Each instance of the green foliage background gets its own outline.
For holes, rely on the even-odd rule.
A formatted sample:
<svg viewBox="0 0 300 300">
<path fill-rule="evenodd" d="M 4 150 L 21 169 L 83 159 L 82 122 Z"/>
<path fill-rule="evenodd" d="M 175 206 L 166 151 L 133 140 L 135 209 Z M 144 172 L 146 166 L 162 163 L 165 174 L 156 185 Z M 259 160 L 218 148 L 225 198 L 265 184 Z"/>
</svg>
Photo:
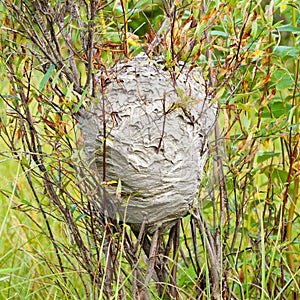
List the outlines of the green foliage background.
<svg viewBox="0 0 300 300">
<path fill-rule="evenodd" d="M 221 264 L 224 288 L 223 300 L 231 297 L 239 299 L 296 299 L 300 293 L 299 196 L 300 157 L 299 112 L 300 9 L 297 1 L 173 1 L 177 10 L 170 18 L 174 21 L 170 32 L 163 28 L 164 38 L 150 53 L 164 55 L 169 69 L 179 60 L 200 66 L 209 85 L 208 92 L 219 105 L 219 123 L 211 143 L 211 155 L 199 196 L 200 205 L 222 255 Z M 76 175 L 72 166 L 83 154 L 81 137 L 73 116 L 95 96 L 90 89 L 92 75 L 100 71 L 102 64 L 109 66 L 126 56 L 131 57 L 146 49 L 160 30 L 170 1 L 121 1 L 103 2 L 94 19 L 96 52 L 88 65 L 84 46 L 80 42 L 81 27 L 74 21 L 64 18 L 66 28 L 70 28 L 72 45 L 77 52 L 74 61 L 78 70 L 78 79 L 62 73 L 73 69 L 68 63 L 69 49 L 62 41 L 60 46 L 65 65 L 44 63 L 44 58 L 25 33 L 12 10 L 13 5 L 20 6 L 22 1 L 1 1 L 1 49 L 0 74 L 1 78 L 0 117 L 1 150 L 0 157 L 1 202 L 0 249 L 0 299 L 83 299 L 87 293 L 81 283 L 81 266 L 71 254 L 65 262 L 65 273 L 61 272 L 47 227 L 51 227 L 60 249 L 72 254 L 77 252 L 59 210 L 53 203 L 36 163 L 31 157 L 28 125 L 25 121 L 26 108 L 30 108 L 33 123 L 40 138 L 42 160 L 55 184 L 57 197 L 65 203 L 75 223 L 84 224 L 86 215 L 76 208 L 83 196 L 76 184 Z M 183 299 L 195 299 L 199 276 L 194 269 L 179 261 L 177 284 Z M 189 217 L 182 223 L 187 232 L 181 236 L 182 244 L 188 243 L 198 256 L 201 273 L 209 284 L 208 262 L 201 237 L 194 246 L 188 232 Z M 88 25 L 90 20 L 84 19 L 85 9 L 83 5 L 79 13 Z M 49 224 L 44 224 L 43 209 L 49 216 Z M 22 89 L 29 101 L 22 106 Z M 124 281 L 126 292 L 130 290 L 130 279 Z M 51 7 L 56 8 L 56 1 L 47 1 Z M 117 298 L 120 287 L 116 284 L 114 291 Z M 65 297 L 63 288 L 70 290 L 70 294 Z M 205 293 L 208 300 L 210 292 L 207 286 Z M 60 168 L 66 170 L 61 177 Z M 153 291 L 153 299 L 159 298 Z M 60 95 L 54 92 L 59 87 Z M 68 276 L 68 285 L 63 279 Z M 121 253 L 118 260 L 123 261 Z M 104 260 L 100 253 L 100 261 Z"/>
</svg>

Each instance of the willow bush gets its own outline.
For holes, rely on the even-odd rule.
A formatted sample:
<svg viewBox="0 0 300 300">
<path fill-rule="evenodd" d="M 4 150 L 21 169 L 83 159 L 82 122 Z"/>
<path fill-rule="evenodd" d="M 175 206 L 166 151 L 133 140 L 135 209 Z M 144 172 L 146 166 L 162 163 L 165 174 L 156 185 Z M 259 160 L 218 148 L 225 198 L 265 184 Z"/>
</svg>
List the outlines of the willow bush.
<svg viewBox="0 0 300 300">
<path fill-rule="evenodd" d="M 0 294 L 2 299 L 136 299 L 140 298 L 163 299 L 167 298 L 190 299 L 297 299 L 300 293 L 299 244 L 299 122 L 299 16 L 300 10 L 297 1 L 151 1 L 53 1 L 1 0 L 1 55 L 0 70 L 2 82 L 0 89 L 1 179 L 1 219 Z M 200 67 L 207 84 L 207 93 L 219 107 L 219 119 L 210 147 L 210 155 L 194 212 L 182 220 L 163 236 L 151 236 L 144 233 L 134 234 L 127 225 L 107 220 L 101 213 L 99 202 L 102 198 L 99 179 L 84 161 L 83 139 L 77 124 L 82 109 L 87 109 L 92 101 L 98 101 L 102 90 L 95 83 L 94 76 L 123 59 L 128 59 L 143 51 L 150 56 L 163 55 L 170 70 L 181 60 L 187 65 Z"/>
</svg>

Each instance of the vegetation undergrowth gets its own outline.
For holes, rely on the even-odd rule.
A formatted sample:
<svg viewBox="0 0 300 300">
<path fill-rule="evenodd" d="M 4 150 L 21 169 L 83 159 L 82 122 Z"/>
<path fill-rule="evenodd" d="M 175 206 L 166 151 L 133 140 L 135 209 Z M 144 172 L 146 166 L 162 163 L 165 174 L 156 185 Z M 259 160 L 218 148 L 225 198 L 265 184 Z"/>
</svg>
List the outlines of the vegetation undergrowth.
<svg viewBox="0 0 300 300">
<path fill-rule="evenodd" d="M 299 299 L 300 291 L 299 194 L 300 150 L 299 109 L 300 9 L 297 1 L 159 1 L 54 1 L 0 0 L 1 37 L 0 73 L 2 81 L 0 88 L 0 181 L 1 221 L 0 230 L 0 299 L 138 299 L 145 285 L 150 299 Z M 103 196 L 96 186 L 103 184 L 84 162 L 83 140 L 77 125 L 80 112 L 99 97 L 100 89 L 95 83 L 95 75 L 122 59 L 132 57 L 144 50 L 150 55 L 163 55 L 170 70 L 180 61 L 192 67 L 199 66 L 207 83 L 207 93 L 219 107 L 219 119 L 210 147 L 210 155 L 194 212 L 182 220 L 163 236 L 140 236 L 133 233 L 129 226 L 108 222 L 98 209 L 97 202 Z M 147 244 L 156 240 L 159 249 L 155 259 L 161 265 L 152 265 Z"/>
</svg>

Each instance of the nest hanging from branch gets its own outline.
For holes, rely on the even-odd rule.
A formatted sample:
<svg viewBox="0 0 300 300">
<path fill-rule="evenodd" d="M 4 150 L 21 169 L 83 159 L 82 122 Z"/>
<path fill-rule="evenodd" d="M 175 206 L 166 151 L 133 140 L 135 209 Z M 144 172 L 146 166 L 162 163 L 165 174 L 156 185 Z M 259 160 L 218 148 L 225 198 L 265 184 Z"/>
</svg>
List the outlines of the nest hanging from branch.
<svg viewBox="0 0 300 300">
<path fill-rule="evenodd" d="M 197 195 L 203 169 L 207 158 L 208 142 L 210 134 L 216 120 L 217 110 L 207 97 L 205 91 L 205 83 L 198 69 L 178 66 L 172 71 L 166 69 L 162 59 L 150 59 L 143 53 L 130 60 L 120 62 L 103 74 L 99 74 L 97 78 L 102 94 L 97 104 L 92 104 L 88 110 L 83 113 L 82 124 L 82 131 L 85 143 L 85 151 L 94 168 L 107 184 L 102 186 L 105 193 L 106 210 L 111 218 L 115 218 L 117 213 L 119 219 L 124 221 L 137 230 L 144 222 L 147 231 L 151 233 L 158 229 L 165 231 L 180 218 L 188 214 Z M 102 171 L 105 162 L 105 172 Z"/>
</svg>

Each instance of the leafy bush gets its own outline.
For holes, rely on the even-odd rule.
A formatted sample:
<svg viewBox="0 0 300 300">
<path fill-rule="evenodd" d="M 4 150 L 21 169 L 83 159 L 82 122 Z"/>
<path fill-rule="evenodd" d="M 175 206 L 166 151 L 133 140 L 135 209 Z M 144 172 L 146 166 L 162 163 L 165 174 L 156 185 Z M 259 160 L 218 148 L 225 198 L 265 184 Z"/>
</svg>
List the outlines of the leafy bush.
<svg viewBox="0 0 300 300">
<path fill-rule="evenodd" d="M 299 152 L 299 5 L 296 1 L 276 2 L 231 0 L 224 3 L 217 1 L 43 1 L 11 0 L 1 2 L 1 84 L 0 111 L 1 155 L 1 214 L 3 221 L 0 228 L 2 246 L 0 264 L 0 294 L 3 299 L 47 298 L 56 299 L 137 298 L 139 294 L 156 299 L 171 297 L 193 299 L 202 297 L 209 299 L 295 299 L 300 294 L 299 253 Z M 77 126 L 80 109 L 87 108 L 90 101 L 99 101 L 100 91 L 94 80 L 95 75 L 121 59 L 132 57 L 141 51 L 165 57 L 167 68 L 172 69 L 179 60 L 190 66 L 200 66 L 207 84 L 207 93 L 219 106 L 219 119 L 211 145 L 211 155 L 194 213 L 184 219 L 163 236 L 133 233 L 128 226 L 110 222 L 100 212 L 97 204 L 102 197 L 99 179 L 84 162 L 83 141 Z"/>
</svg>

